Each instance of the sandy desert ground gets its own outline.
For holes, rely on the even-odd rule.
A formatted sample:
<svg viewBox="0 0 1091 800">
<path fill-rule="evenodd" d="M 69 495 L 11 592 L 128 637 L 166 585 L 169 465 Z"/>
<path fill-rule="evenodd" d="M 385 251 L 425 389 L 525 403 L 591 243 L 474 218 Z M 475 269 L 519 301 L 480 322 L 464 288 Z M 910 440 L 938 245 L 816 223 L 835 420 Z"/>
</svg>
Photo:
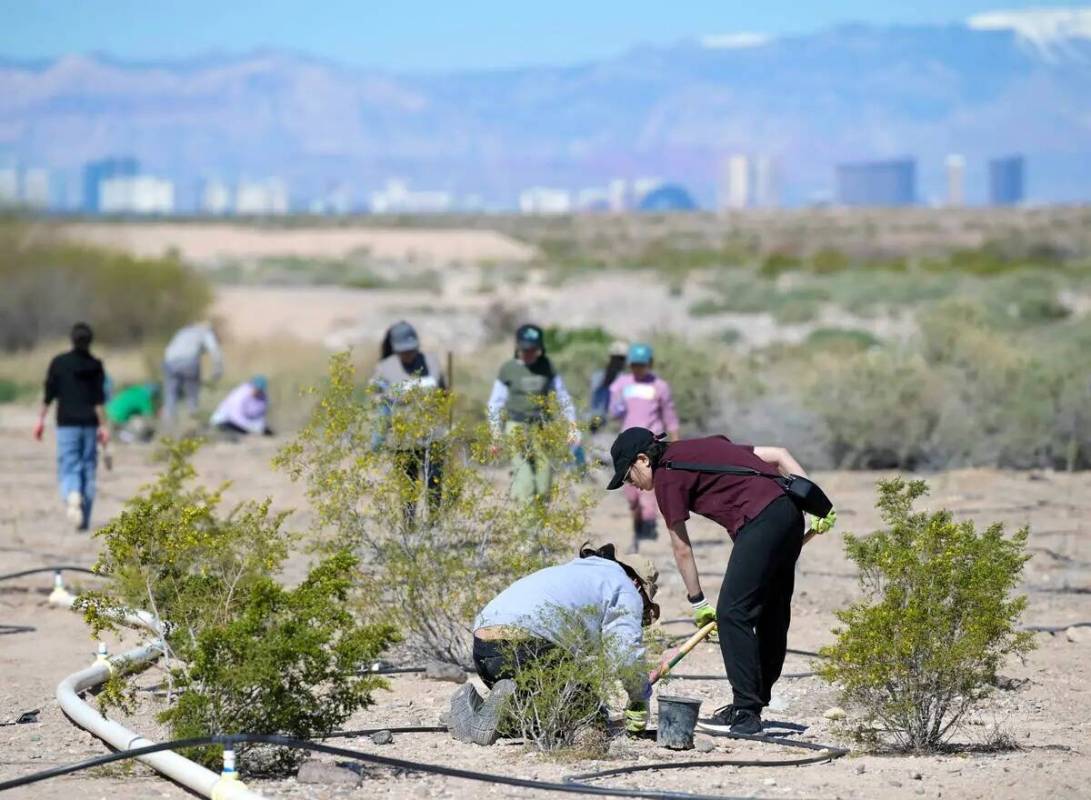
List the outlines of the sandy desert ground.
<svg viewBox="0 0 1091 800">
<path fill-rule="evenodd" d="M 987 740 L 996 725 L 1019 745 L 1008 752 L 916 757 L 853 755 L 830 763 L 794 768 L 703 768 L 670 772 L 648 772 L 611 781 L 610 785 L 751 797 L 872 798 L 989 798 L 995 800 L 1086 796 L 1091 776 L 1091 718 L 1091 628 L 1075 628 L 1069 633 L 1037 634 L 1037 648 L 1023 664 L 1013 660 L 1002 669 L 1009 681 L 956 737 L 971 744 Z M 1012 527 L 1030 524 L 1033 557 L 1027 566 L 1024 589 L 1029 593 L 1028 624 L 1063 626 L 1091 619 L 1091 528 L 1089 524 L 1091 474 L 1025 473 L 978 470 L 929 475 L 932 507 L 943 505 L 981 524 L 999 520 Z M 48 607 L 49 575 L 0 582 L 0 623 L 33 626 L 33 631 L 0 636 L 0 722 L 8 722 L 24 710 L 41 709 L 37 723 L 0 726 L 0 778 L 7 778 L 103 753 L 107 747 L 68 722 L 52 696 L 59 680 L 90 663 L 95 646 L 77 614 Z M 0 573 L 57 563 L 91 564 L 98 542 L 67 528 L 55 489 L 52 440 L 39 444 L 30 439 L 31 411 L 6 405 L 0 413 Z M 379 747 L 366 738 L 337 741 L 345 746 L 396 757 L 545 780 L 622 765 L 707 758 L 759 758 L 772 762 L 796 756 L 786 748 L 718 738 L 709 754 L 662 751 L 650 741 L 618 741 L 608 761 L 561 763 L 533 755 L 513 743 L 486 749 L 456 743 L 443 734 L 397 735 L 393 744 Z M 807 547 L 799 565 L 790 647 L 809 651 L 831 641 L 835 610 L 856 596 L 856 583 L 841 548 L 841 534 L 835 533 Z M 268 798 L 546 797 L 546 793 L 368 768 L 356 785 L 300 784 L 294 780 L 253 782 Z M 302 491 L 269 466 L 277 441 L 210 444 L 196 460 L 206 481 L 232 480 L 236 498 L 273 495 L 278 508 L 302 508 Z M 59 778 L 8 794 L 13 798 L 184 797 L 186 792 L 139 766 L 127 774 L 114 769 Z M 454 686 L 407 675 L 392 678 L 390 692 L 378 692 L 377 705 L 349 721 L 347 728 L 437 724 Z M 769 717 L 807 725 L 803 739 L 825 743 L 844 743 L 823 712 L 836 703 L 835 692 L 815 677 L 780 681 Z M 878 524 L 873 506 L 875 473 L 826 473 L 818 476 L 840 508 L 842 530 L 869 531 Z M 117 447 L 113 472 L 101 472 L 95 520 L 108 519 L 150 475 L 148 448 Z M 694 537 L 707 591 L 714 595 L 730 546 L 712 525 L 696 524 Z M 686 602 L 664 540 L 648 549 L 662 570 L 664 619 L 684 616 Z M 603 492 L 592 523 L 595 533 L 623 543 L 628 525 L 623 499 Z M 676 680 L 666 691 L 701 698 L 705 714 L 728 699 L 724 681 Z M 723 671 L 716 647 L 706 644 L 679 667 L 680 674 L 714 674 Z M 163 735 L 148 707 L 128 724 L 151 738 Z M 786 672 L 808 671 L 809 659 L 790 654 Z M 118 653 L 128 642 L 110 642 L 111 650 Z M 306 528 L 307 514 L 298 514 L 295 524 Z"/>
<path fill-rule="evenodd" d="M 201 264 L 274 256 L 337 259 L 356 252 L 366 252 L 370 257 L 438 264 L 490 261 L 525 262 L 534 256 L 534 248 L 500 233 L 487 230 L 413 230 L 393 228 L 311 229 L 306 228 L 265 230 L 243 225 L 198 223 L 188 224 L 114 224 L 76 223 L 65 227 L 64 234 L 74 240 L 122 249 L 139 256 L 158 257 L 174 250 L 186 261 Z"/>
</svg>

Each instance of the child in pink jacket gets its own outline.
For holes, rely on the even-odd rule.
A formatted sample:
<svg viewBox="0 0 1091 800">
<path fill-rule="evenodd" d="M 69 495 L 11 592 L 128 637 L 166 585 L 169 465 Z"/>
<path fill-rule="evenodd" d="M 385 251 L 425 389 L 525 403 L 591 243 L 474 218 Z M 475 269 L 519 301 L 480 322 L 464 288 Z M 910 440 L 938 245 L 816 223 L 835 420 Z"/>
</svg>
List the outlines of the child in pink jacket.
<svg viewBox="0 0 1091 800">
<path fill-rule="evenodd" d="M 622 419 L 621 430 L 636 427 L 646 428 L 657 434 L 666 433 L 671 442 L 679 439 L 679 422 L 669 384 L 653 372 L 653 351 L 650 345 L 635 342 L 629 349 L 628 358 L 630 373 L 619 376 L 611 385 L 609 407 L 611 417 Z M 653 492 L 640 490 L 626 483 L 624 492 L 633 516 L 634 539 L 631 552 L 637 552 L 640 540 L 657 538 L 658 507 Z"/>
</svg>

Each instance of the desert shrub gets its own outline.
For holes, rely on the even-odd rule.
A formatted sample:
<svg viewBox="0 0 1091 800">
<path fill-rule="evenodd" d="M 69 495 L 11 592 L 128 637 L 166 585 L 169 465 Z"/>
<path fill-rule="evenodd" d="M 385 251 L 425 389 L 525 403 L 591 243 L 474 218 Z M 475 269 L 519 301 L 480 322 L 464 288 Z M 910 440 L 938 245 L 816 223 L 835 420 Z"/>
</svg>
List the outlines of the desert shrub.
<svg viewBox="0 0 1091 800">
<path fill-rule="evenodd" d="M 601 327 L 564 328 L 559 326 L 550 326 L 544 330 L 544 343 L 547 351 L 552 354 L 561 352 L 573 345 L 587 344 L 604 346 L 609 344 L 613 337 Z"/>
<path fill-rule="evenodd" d="M 864 351 L 853 356 L 822 359 L 814 371 L 809 385 L 808 404 L 825 426 L 831 459 L 836 467 L 853 469 L 910 468 L 927 463 L 929 446 L 938 420 L 942 388 L 924 360 L 911 352 L 891 349 Z"/>
<path fill-rule="evenodd" d="M 858 566 L 864 598 L 837 614 L 842 626 L 836 630 L 837 643 L 822 649 L 821 676 L 839 685 L 845 701 L 858 709 L 879 740 L 903 750 L 936 751 L 948 741 L 965 715 L 983 701 L 995 684 L 997 670 L 1007 655 L 1022 655 L 1032 648 L 1031 634 L 1016 629 L 1027 598 L 1009 596 L 1021 579 L 1028 530 L 1024 528 L 1007 539 L 999 522 L 978 533 L 971 521 L 955 523 L 946 509 L 930 514 L 914 511 L 914 504 L 927 490 L 925 482 L 896 479 L 880 482 L 878 506 L 885 528 L 865 538 L 846 534 L 846 554 Z"/>
<path fill-rule="evenodd" d="M 490 465 L 519 453 L 533 452 L 559 466 L 572 458 L 567 446 L 568 426 L 551 407 L 553 423 L 524 427 L 494 442 L 486 425 L 472 425 L 450 413 L 456 397 L 443 391 L 406 391 L 393 406 L 359 388 L 348 353 L 331 359 L 329 381 L 315 393 L 313 414 L 296 439 L 276 459 L 296 479 L 305 479 L 319 535 L 329 535 L 324 548 L 346 549 L 361 556 L 364 564 L 361 585 L 369 608 L 396 623 L 407 635 L 407 646 L 416 653 L 469 666 L 472 617 L 516 575 L 525 574 L 552 563 L 569 552 L 585 529 L 591 498 L 574 490 L 575 474 L 557 468 L 550 498 L 523 504 L 511 498 Z M 425 479 L 429 460 L 441 460 L 442 492 L 429 491 Z"/>
<path fill-rule="evenodd" d="M 171 255 L 156 259 L 137 258 L 103 249 L 62 242 L 48 227 L 12 221 L 0 222 L 0 280 L 5 290 L 0 295 L 0 350 L 26 349 L 43 339 L 65 336 L 72 323 L 79 318 L 91 323 L 100 344 L 133 344 L 149 337 L 165 337 L 181 325 L 201 317 L 211 301 L 211 290 L 206 280 Z"/>
<path fill-rule="evenodd" d="M 869 332 L 863 330 L 839 328 L 817 328 L 810 333 L 805 341 L 809 348 L 829 350 L 846 353 L 859 352 L 879 346 L 882 342 Z"/>
<path fill-rule="evenodd" d="M 143 607 L 159 618 L 168 666 L 169 706 L 157 715 L 175 738 L 244 732 L 281 733 L 305 739 L 331 732 L 356 710 L 371 704 L 371 692 L 384 684 L 374 676 L 360 672 L 360 667 L 375 660 L 398 636 L 389 623 L 362 624 L 348 611 L 358 569 L 358 558 L 344 549 L 333 551 L 313 566 L 300 584 L 289 590 L 273 579 L 286 560 L 293 537 L 284 528 L 286 513 L 271 514 L 269 501 L 243 503 L 224 516 L 219 511 L 223 492 L 192 485 L 195 474 L 189 461 L 197 442 L 166 443 L 166 468 L 157 481 L 127 503 L 121 514 L 96 533 L 104 545 L 95 569 L 110 579 L 107 588 L 82 595 L 78 602 L 95 634 L 115 627 L 118 612 Z M 296 763 L 298 753 L 244 746 L 251 769 L 282 769 Z M 101 697 L 106 705 L 125 702 L 133 695 L 123 677 L 115 679 Z M 214 766 L 216 750 L 203 747 L 194 756 Z"/>
<path fill-rule="evenodd" d="M 1053 322 L 1067 318 L 1071 313 L 1071 309 L 1061 301 L 1060 294 L 1062 283 L 1057 277 L 1038 271 L 1022 270 L 1018 272 L 992 279 L 984 288 L 984 305 L 991 311 L 990 320 L 996 327 L 1011 327 L 1012 323 L 1035 325 Z"/>
<path fill-rule="evenodd" d="M 985 310 L 974 306 L 946 304 L 921 317 L 920 348 L 933 376 L 946 387 L 935 434 L 935 454 L 932 460 L 936 465 L 961 464 L 986 464 L 1016 468 L 1085 466 L 1091 446 L 1091 428 L 1081 407 L 1091 399 L 1091 391 L 1078 349 L 1049 337 L 1039 342 L 1029 342 L 1020 337 L 998 332 L 989 321 Z"/>
<path fill-rule="evenodd" d="M 775 277 L 786 272 L 799 271 L 803 266 L 803 261 L 796 255 L 790 253 L 780 252 L 772 252 L 763 259 L 760 266 L 760 271 L 762 275 L 769 277 Z"/>
<path fill-rule="evenodd" d="M 618 690 L 627 686 L 641 691 L 648 670 L 643 659 L 634 662 L 612 637 L 590 634 L 600 628 L 601 609 L 590 608 L 581 610 L 553 609 L 545 612 L 548 618 L 525 627 L 552 630 L 555 646 L 534 659 L 520 661 L 517 657 L 518 643 L 510 644 L 505 655 L 514 676 L 516 691 L 509 699 L 506 711 L 509 726 L 531 746 L 542 751 L 555 751 L 586 742 L 594 737 L 583 736 L 587 730 L 597 728 L 605 733 L 604 709 L 617 706 L 616 699 L 624 695 Z"/>
<path fill-rule="evenodd" d="M 849 268 L 851 262 L 846 254 L 834 248 L 826 247 L 815 253 L 810 259 L 810 270 L 818 274 L 828 274 L 842 271 Z"/>
<path fill-rule="evenodd" d="M 782 324 L 801 324 L 809 322 L 816 318 L 820 309 L 819 302 L 812 297 L 804 296 L 798 296 L 793 293 L 773 309 L 773 316 L 776 321 Z"/>
<path fill-rule="evenodd" d="M 13 402 L 22 398 L 30 395 L 35 391 L 37 387 L 8 378 L 4 377 L 0 377 L 0 404 Z"/>
</svg>

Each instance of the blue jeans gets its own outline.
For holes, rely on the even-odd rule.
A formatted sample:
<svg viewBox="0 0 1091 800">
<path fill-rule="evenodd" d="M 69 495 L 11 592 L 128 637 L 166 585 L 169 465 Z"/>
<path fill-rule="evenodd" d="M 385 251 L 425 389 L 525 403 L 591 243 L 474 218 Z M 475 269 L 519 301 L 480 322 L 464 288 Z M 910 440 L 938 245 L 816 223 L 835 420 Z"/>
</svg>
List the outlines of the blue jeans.
<svg viewBox="0 0 1091 800">
<path fill-rule="evenodd" d="M 56 429 L 58 476 L 62 500 L 67 500 L 68 495 L 75 490 L 82 496 L 82 527 L 86 528 L 89 524 L 91 509 L 95 493 L 95 482 L 97 462 L 97 428 L 92 426 L 60 426 Z"/>
</svg>

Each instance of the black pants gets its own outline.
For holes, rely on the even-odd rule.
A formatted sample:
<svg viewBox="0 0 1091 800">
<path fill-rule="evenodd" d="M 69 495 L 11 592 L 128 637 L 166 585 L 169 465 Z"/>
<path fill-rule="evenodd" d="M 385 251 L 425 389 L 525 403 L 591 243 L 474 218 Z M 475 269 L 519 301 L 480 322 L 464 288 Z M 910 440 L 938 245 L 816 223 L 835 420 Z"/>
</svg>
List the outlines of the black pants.
<svg viewBox="0 0 1091 800">
<path fill-rule="evenodd" d="M 246 435 L 252 432 L 230 421 L 224 421 L 216 425 L 217 430 L 227 433 L 232 433 Z M 266 436 L 272 436 L 273 432 L 267 424 L 261 433 Z"/>
<path fill-rule="evenodd" d="M 769 703 L 772 686 L 780 676 L 785 655 L 791 615 L 791 600 L 794 588 L 794 568 L 802 546 L 803 515 L 791 499 L 785 496 L 775 500 L 739 531 L 728 562 L 716 609 L 720 645 L 727 674 L 733 690 L 733 705 L 758 712 Z"/>
<path fill-rule="evenodd" d="M 538 659 L 554 650 L 556 646 L 547 640 L 535 637 L 531 637 L 517 641 L 497 640 L 483 640 L 474 636 L 472 656 L 477 673 L 488 688 L 492 688 L 494 684 L 500 680 L 514 678 L 516 668 Z"/>
</svg>

